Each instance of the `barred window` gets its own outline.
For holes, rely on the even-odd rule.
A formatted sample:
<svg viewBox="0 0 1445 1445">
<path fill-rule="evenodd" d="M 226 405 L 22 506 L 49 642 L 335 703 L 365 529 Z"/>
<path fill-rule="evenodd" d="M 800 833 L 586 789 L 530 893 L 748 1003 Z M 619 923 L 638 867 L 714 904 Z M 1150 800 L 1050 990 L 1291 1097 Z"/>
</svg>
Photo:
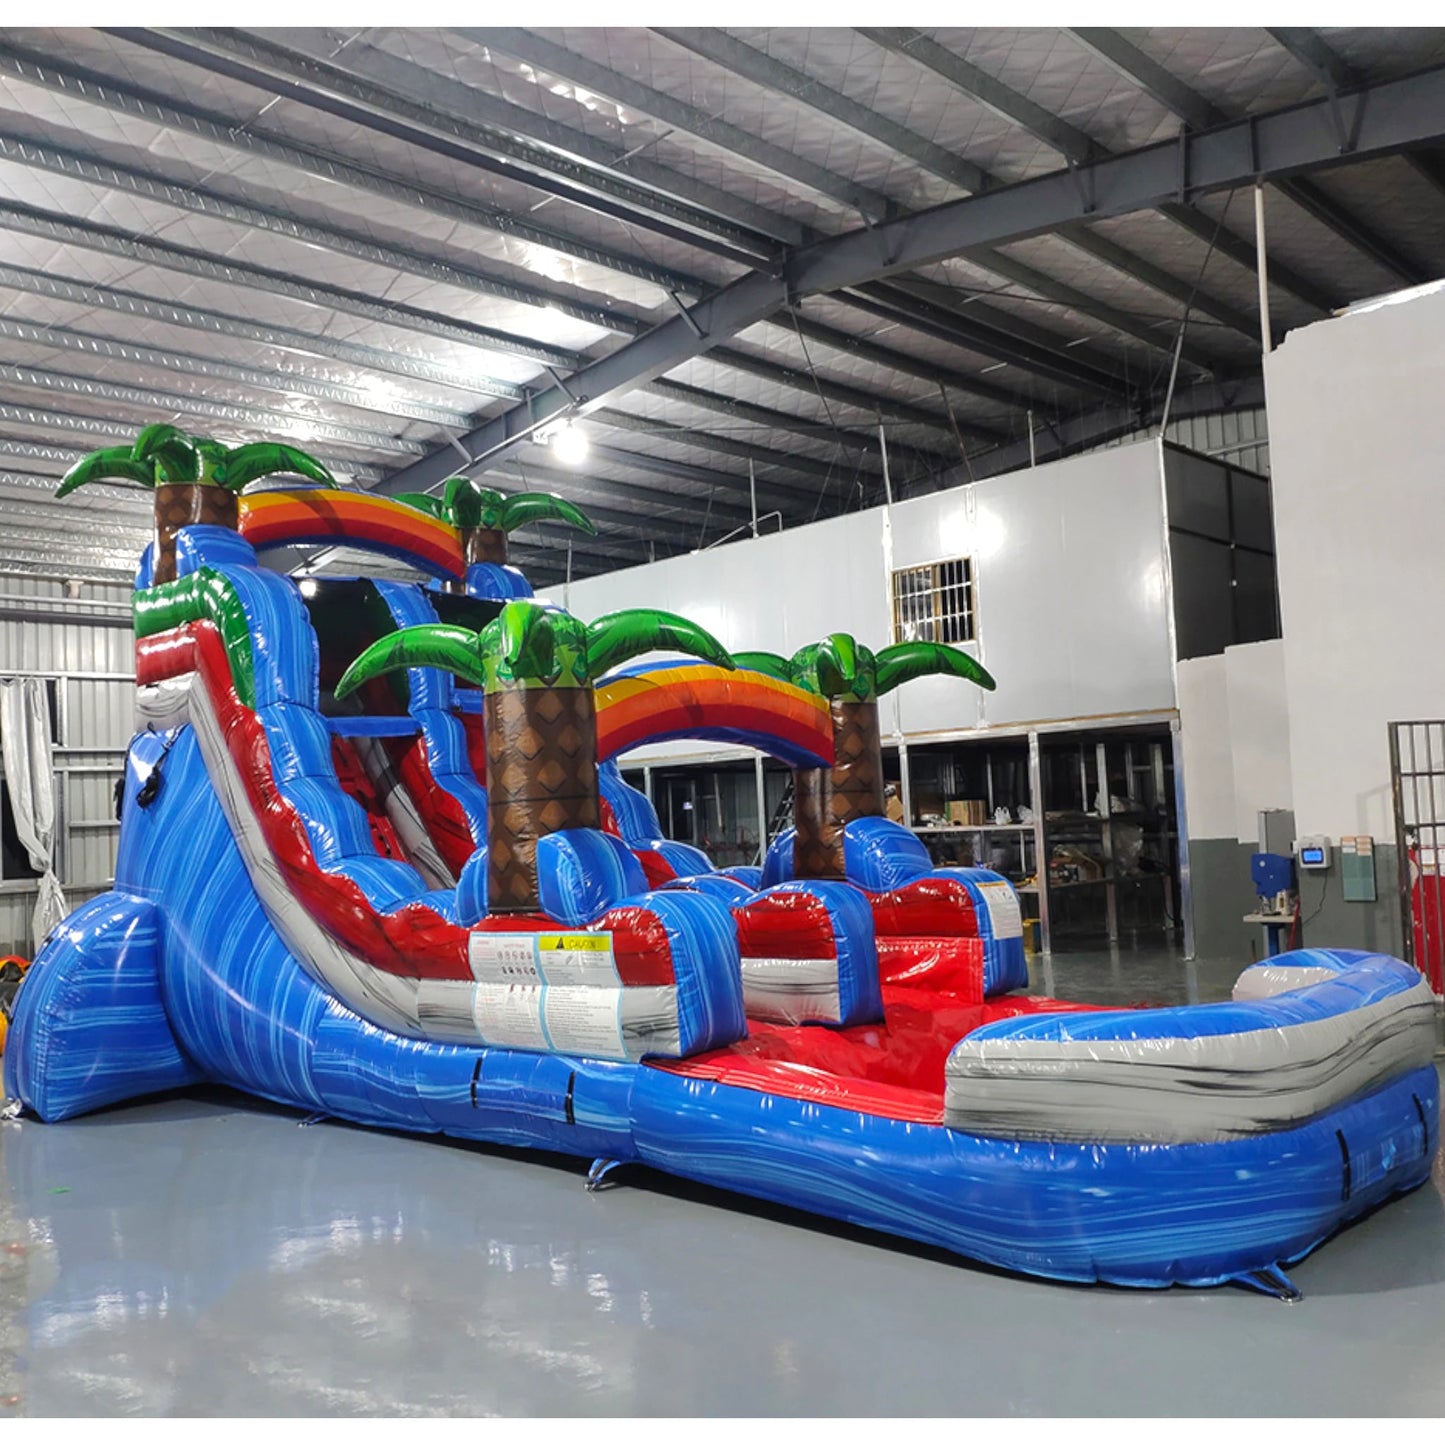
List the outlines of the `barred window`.
<svg viewBox="0 0 1445 1445">
<path fill-rule="evenodd" d="M 973 641 L 975 637 L 975 605 L 973 572 L 971 559 L 957 558 L 925 565 L 894 570 L 892 578 L 893 628 L 894 642 L 931 641 L 956 644 Z"/>
</svg>

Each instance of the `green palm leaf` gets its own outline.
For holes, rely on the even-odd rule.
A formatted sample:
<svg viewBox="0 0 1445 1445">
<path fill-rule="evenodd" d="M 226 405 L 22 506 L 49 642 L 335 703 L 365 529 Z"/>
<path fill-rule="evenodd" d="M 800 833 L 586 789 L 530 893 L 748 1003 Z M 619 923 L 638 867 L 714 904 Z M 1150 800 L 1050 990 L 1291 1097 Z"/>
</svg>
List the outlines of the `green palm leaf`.
<svg viewBox="0 0 1445 1445">
<path fill-rule="evenodd" d="M 542 682 L 552 679 L 555 669 L 557 640 L 552 617 L 548 611 L 533 603 L 518 602 L 506 604 L 493 625 L 497 628 L 500 650 L 500 660 L 513 679 Z"/>
<path fill-rule="evenodd" d="M 64 475 L 56 492 L 57 499 L 63 497 L 85 484 L 109 480 L 127 481 L 148 487 L 157 485 L 153 465 L 133 460 L 130 446 L 121 445 L 102 449 L 92 452 L 73 465 Z"/>
<path fill-rule="evenodd" d="M 779 654 L 765 651 L 745 651 L 731 654 L 737 668 L 759 672 L 778 680 L 786 682 L 794 682 L 791 666 L 788 659 Z"/>
<path fill-rule="evenodd" d="M 497 525 L 504 531 L 509 533 L 531 522 L 545 520 L 555 520 L 567 523 L 591 535 L 596 535 L 596 527 L 580 508 L 555 493 L 528 492 L 513 495 L 502 499 Z"/>
<path fill-rule="evenodd" d="M 909 681 L 928 675 L 952 675 L 972 682 L 990 692 L 996 688 L 996 682 L 984 667 L 968 654 L 957 648 L 941 643 L 917 641 L 894 645 L 882 650 L 877 656 L 877 693 L 881 695 Z"/>
<path fill-rule="evenodd" d="M 148 426 L 141 431 L 131 449 L 131 456 L 134 461 L 150 465 L 156 477 L 157 484 L 193 484 L 199 479 L 201 467 L 200 455 L 192 438 L 172 424 L 162 423 Z"/>
<path fill-rule="evenodd" d="M 587 648 L 590 674 L 594 679 L 625 660 L 653 650 L 670 650 L 686 652 L 730 670 L 735 667 L 734 660 L 717 640 L 703 628 L 673 613 L 651 609 L 626 609 L 599 617 L 587 629 Z"/>
<path fill-rule="evenodd" d="M 394 500 L 442 521 L 450 521 L 443 500 L 428 494 L 413 494 L 409 493 L 396 495 Z"/>
<path fill-rule="evenodd" d="M 434 623 L 409 627 L 381 638 L 364 650 L 349 666 L 335 688 L 335 698 L 341 699 L 369 680 L 387 672 L 409 667 L 437 667 L 452 673 L 480 687 L 485 681 L 481 652 L 481 637 L 468 629 L 448 624 Z"/>
<path fill-rule="evenodd" d="M 873 653 L 848 634 L 834 633 L 818 642 L 799 649 L 791 659 L 792 681 L 827 698 L 849 698 L 856 701 L 866 701 L 875 697 L 875 659 Z"/>
<path fill-rule="evenodd" d="M 442 498 L 442 516 L 458 529 L 490 529 L 498 526 L 498 517 L 503 499 L 502 493 L 481 486 L 472 479 L 462 475 L 455 475 L 445 480 Z"/>
<path fill-rule="evenodd" d="M 257 442 L 230 449 L 215 467 L 214 476 L 216 483 L 238 493 L 248 484 L 263 477 L 283 473 L 293 473 L 328 486 L 337 486 L 336 480 L 325 466 L 308 454 L 285 443 Z"/>
</svg>

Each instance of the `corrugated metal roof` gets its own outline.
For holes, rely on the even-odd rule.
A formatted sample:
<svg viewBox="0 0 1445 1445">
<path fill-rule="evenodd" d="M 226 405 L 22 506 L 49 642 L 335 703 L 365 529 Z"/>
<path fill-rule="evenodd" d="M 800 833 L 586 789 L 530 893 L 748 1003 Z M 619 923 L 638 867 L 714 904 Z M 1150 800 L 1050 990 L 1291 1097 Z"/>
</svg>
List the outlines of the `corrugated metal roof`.
<svg viewBox="0 0 1445 1445">
<path fill-rule="evenodd" d="M 156 419 L 222 435 L 287 434 L 367 486 L 673 317 L 676 310 L 822 236 L 1058 170 L 1069 152 L 1120 153 L 1173 138 L 1182 126 L 1267 112 L 1324 95 L 1328 71 L 1367 84 L 1445 63 L 1445 30 L 1134 28 L 1111 32 L 993 27 L 891 32 L 786 27 L 696 31 L 322 29 L 160 32 L 12 29 L 0 38 L 0 472 L 17 479 L 59 475 L 63 459 Z M 980 463 L 1028 433 L 1086 435 L 1088 416 L 1147 415 L 1163 394 L 1185 313 L 1180 386 L 1219 380 L 1251 409 L 1259 366 L 1251 202 L 1237 193 L 1007 241 L 853 293 L 808 298 L 616 398 L 584 425 L 597 447 L 584 475 L 567 472 L 543 445 L 522 445 L 495 470 L 501 485 L 553 485 L 600 509 L 600 539 L 574 559 L 574 575 L 719 537 L 748 506 L 748 469 L 790 522 L 874 501 L 882 492 L 877 427 L 885 425 L 895 478 L 911 486 L 959 465 L 959 439 Z M 1347 302 L 1445 271 L 1445 162 L 1430 152 L 1351 163 L 1267 196 L 1274 326 L 1288 330 Z M 0 490 L 7 536 L 57 534 L 29 482 Z M 556 549 L 556 534 L 538 532 L 520 546 Z"/>
</svg>

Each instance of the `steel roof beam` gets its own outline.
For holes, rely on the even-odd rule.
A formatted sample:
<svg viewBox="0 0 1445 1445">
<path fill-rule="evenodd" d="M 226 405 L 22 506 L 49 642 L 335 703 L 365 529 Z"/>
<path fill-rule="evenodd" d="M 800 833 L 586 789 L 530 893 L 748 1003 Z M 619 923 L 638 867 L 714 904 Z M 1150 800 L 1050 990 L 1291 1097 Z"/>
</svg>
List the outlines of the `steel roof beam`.
<svg viewBox="0 0 1445 1445">
<path fill-rule="evenodd" d="M 0 317 L 0 339 L 31 343 L 41 347 L 111 360 L 134 366 L 236 383 L 266 391 L 283 392 L 370 412 L 459 431 L 467 430 L 473 419 L 469 415 L 399 398 L 384 399 L 363 389 L 313 380 L 305 376 L 264 370 L 219 359 L 119 341 L 111 337 L 54 326 L 45 326 Z"/>
<path fill-rule="evenodd" d="M 709 488 L 727 498 L 747 495 L 749 481 L 748 476 L 719 471 L 695 464 L 655 457 L 610 444 L 593 444 L 592 453 L 612 464 L 685 481 Z"/>
<path fill-rule="evenodd" d="M 182 212 L 218 219 L 241 228 L 263 231 L 298 243 L 492 298 L 545 311 L 550 306 L 575 320 L 609 331 L 635 334 L 645 324 L 612 308 L 582 303 L 564 293 L 525 286 L 390 243 L 384 243 L 334 225 L 299 220 L 288 213 L 225 195 L 190 181 L 175 181 L 155 171 L 100 161 L 85 153 L 0 132 L 0 160 L 154 201 Z M 526 338 L 512 337 L 514 344 Z"/>
<path fill-rule="evenodd" d="M 709 489 L 704 496 L 680 492 L 674 487 L 656 487 L 575 473 L 514 455 L 499 464 L 509 476 L 515 473 L 524 486 L 531 486 L 530 478 L 544 481 L 585 508 L 590 507 L 589 496 L 636 502 L 645 510 L 630 515 L 645 517 L 679 511 L 690 517 L 707 508 L 715 516 L 741 521 L 750 517 L 749 478 L 745 475 L 721 472 L 691 464 L 663 459 L 594 441 L 589 454 L 602 464 L 661 475 L 671 482 L 683 481 Z M 793 515 L 809 511 L 816 502 L 815 490 L 779 489 L 764 477 L 756 479 L 756 493 L 760 506 L 778 509 Z M 633 417 L 627 430 L 641 430 L 646 424 Z M 398 489 L 384 483 L 376 489 L 393 496 Z"/>
<path fill-rule="evenodd" d="M 497 146 L 477 137 L 439 113 L 397 97 L 386 107 L 375 107 L 344 73 L 299 58 L 310 78 L 297 81 L 284 65 L 277 65 L 274 48 L 253 38 L 201 30 L 178 31 L 104 27 L 102 32 L 237 81 L 302 103 L 432 152 L 522 184 L 601 215 L 630 224 L 643 223 L 638 206 L 659 210 L 658 198 L 639 187 L 633 206 L 619 204 L 596 187 L 559 182 L 548 174 L 499 159 Z M 654 214 L 644 222 L 653 232 L 712 252 L 743 266 L 758 263 L 756 252 L 717 240 L 707 225 L 677 225 Z"/>
<path fill-rule="evenodd" d="M 1229 118 L 1205 97 L 1142 52 L 1115 30 L 1104 28 L 1083 28 L 1070 31 L 1082 44 L 1193 129 L 1202 130 L 1228 123 Z M 1426 272 L 1391 243 L 1307 181 L 1278 178 L 1275 183 L 1279 190 L 1331 231 L 1386 270 L 1412 286 L 1429 278 Z M 1278 273 L 1274 262 L 1270 262 L 1271 278 Z"/>
<path fill-rule="evenodd" d="M 896 216 L 899 208 L 884 195 L 845 179 L 785 149 L 728 124 L 530 32 L 514 29 L 465 29 L 457 32 L 663 121 L 848 207 L 872 222 Z M 1123 313 L 1014 259 L 984 250 L 970 256 L 977 264 L 1104 322 L 1115 330 L 1171 355 L 1174 339 L 1161 337 L 1152 329 L 1134 322 Z M 971 308 L 979 321 L 988 314 L 993 325 L 1006 330 L 1014 322 L 1009 313 L 981 306 Z M 1238 324 L 1253 339 L 1258 329 L 1251 318 Z M 823 238 L 810 229 L 803 239 L 809 244 Z"/>
<path fill-rule="evenodd" d="M 177 414 L 243 430 L 254 429 L 259 420 L 277 426 L 294 438 L 298 437 L 297 425 L 303 423 L 311 439 L 371 452 L 381 452 L 396 456 L 426 456 L 429 444 L 333 422 L 306 413 L 277 411 L 255 405 L 237 406 L 205 398 L 126 385 L 53 371 L 6 364 L 0 375 L 0 385 L 41 390 L 139 410 L 146 413 Z"/>
<path fill-rule="evenodd" d="M 856 102 L 799 71 L 776 60 L 719 29 L 699 28 L 680 29 L 658 28 L 654 31 L 674 44 L 764 88 L 788 96 L 874 140 L 967 192 L 978 192 L 988 188 L 992 178 L 982 168 Z"/>
<path fill-rule="evenodd" d="M 996 115 L 1032 135 L 1072 164 L 1084 164 L 1113 153 L 1086 133 L 1047 110 L 917 30 L 861 28 L 860 33 L 883 48 L 906 57 L 938 75 Z M 1258 332 L 1255 320 L 1207 294 L 1195 296 L 1194 288 L 1156 267 L 1141 264 L 1141 259 L 1101 237 L 1074 228 L 1062 233 L 1098 258 L 1123 270 L 1133 269 L 1151 287 L 1194 306 L 1248 336 Z M 1253 247 L 1217 227 L 1206 217 L 1188 206 L 1166 205 L 1159 212 L 1199 237 L 1215 241 L 1218 251 L 1253 269 Z M 1318 289 L 1303 282 L 1310 303 L 1318 305 Z M 1294 289 L 1292 272 L 1279 277 L 1284 289 Z"/>
<path fill-rule="evenodd" d="M 684 518 L 694 516 L 696 508 L 706 504 L 707 497 L 679 491 L 676 486 L 655 487 L 582 473 L 575 474 L 512 456 L 498 466 L 509 476 L 514 474 L 524 487 L 532 487 L 534 477 L 587 508 L 590 497 L 637 503 L 643 510 L 638 515 L 680 513 Z M 670 468 L 669 481 L 686 480 L 718 490 L 723 488 L 729 497 L 748 480 L 724 473 L 706 473 L 713 479 L 703 484 L 680 468 Z M 634 453 L 595 443 L 590 454 L 599 461 L 634 469 Z M 749 515 L 747 506 L 729 500 L 713 501 L 713 512 L 743 518 Z"/>
<path fill-rule="evenodd" d="M 380 246 L 329 227 L 303 225 L 270 210 L 245 205 L 195 186 L 183 187 L 133 169 L 102 164 L 59 148 L 38 146 L 0 134 L 0 159 L 18 160 L 64 173 L 77 171 L 97 183 L 159 199 L 180 208 L 276 231 L 289 237 L 459 287 L 494 295 L 489 279 L 477 273 L 432 262 L 413 253 Z M 621 314 L 587 308 L 589 321 L 629 335 L 637 335 L 645 326 Z M 776 411 L 771 424 L 782 430 L 799 430 L 801 420 Z M 467 419 L 450 418 L 441 424 L 463 429 L 470 423 Z M 528 304 L 547 305 L 540 295 L 530 297 Z M 804 423 L 800 426 L 805 435 L 814 436 L 814 429 Z M 507 300 L 528 299 L 508 294 Z M 705 399 L 708 393 L 698 391 L 696 395 Z M 725 399 L 714 399 L 721 406 Z"/>
<path fill-rule="evenodd" d="M 805 371 L 756 357 L 731 347 L 718 346 L 709 353 L 709 360 L 773 383 L 813 394 L 872 415 L 932 428 L 946 435 L 953 435 L 947 419 L 918 405 L 899 400 L 883 393 L 876 393 L 809 371 Z M 783 321 L 778 324 L 791 330 L 790 322 Z"/>
<path fill-rule="evenodd" d="M 1367 76 L 1347 62 L 1312 28 L 1267 28 L 1266 33 L 1305 67 L 1314 72 L 1327 92 L 1336 94 L 1354 89 L 1367 82 Z M 1438 159 L 1406 151 L 1400 158 L 1438 193 L 1445 197 L 1445 168 Z"/>
<path fill-rule="evenodd" d="M 38 464 L 32 470 L 57 485 L 62 473 L 87 453 L 83 449 L 55 445 L 8 437 L 0 437 L 0 465 L 15 465 L 31 462 Z M 124 429 L 93 418 L 78 418 L 68 415 L 7 406 L 4 410 L 4 419 L 13 421 L 23 414 L 23 424 L 57 430 L 78 430 L 87 435 L 98 435 L 116 441 Z M 360 486 L 381 481 L 382 473 L 371 467 L 358 465 L 311 452 L 331 470 L 344 472 Z M 92 483 L 90 487 L 134 497 L 133 490 L 124 486 L 108 487 L 102 483 Z"/>
<path fill-rule="evenodd" d="M 1034 405 L 1045 406 L 1046 402 L 994 384 L 971 373 L 956 370 L 893 348 L 886 347 L 863 336 L 842 332 L 822 326 L 794 311 L 793 321 L 804 338 L 927 382 L 936 387 L 940 382 L 953 390 L 1011 410 L 1023 411 Z"/>
<path fill-rule="evenodd" d="M 681 404 L 739 419 L 768 430 L 792 432 L 819 443 L 834 441 L 846 450 L 878 463 L 881 451 L 875 430 L 851 431 L 825 421 L 810 423 L 789 413 L 731 398 L 721 397 L 691 385 L 662 379 L 649 384 L 645 391 Z M 889 447 L 890 457 L 896 462 L 906 455 L 916 466 L 948 466 L 953 458 L 934 450 L 898 443 Z"/>
<path fill-rule="evenodd" d="M 286 46 L 241 31 L 242 36 L 297 80 L 320 75 L 340 79 L 355 97 L 424 104 L 434 123 L 459 138 L 483 136 L 487 147 L 516 162 L 596 189 L 642 208 L 648 205 L 689 224 L 710 224 L 719 237 L 748 250 L 764 238 L 781 247 L 800 244 L 803 229 L 787 218 L 650 159 L 635 146 L 627 148 L 590 135 L 358 39 L 337 54 L 333 35 L 321 29 L 288 30 Z"/>
<path fill-rule="evenodd" d="M 6 229 L 208 280 L 279 296 L 328 311 L 334 310 L 382 324 L 483 350 L 523 356 L 533 361 L 573 370 L 584 359 L 577 353 L 519 338 L 469 323 L 450 320 L 398 303 L 380 303 L 361 293 L 312 282 L 301 282 L 284 272 L 237 261 L 216 259 L 201 251 L 92 222 L 77 220 L 28 206 L 0 203 L 0 229 Z"/>
<path fill-rule="evenodd" d="M 516 223 L 494 209 L 454 200 L 425 188 L 387 180 L 314 148 L 302 148 L 257 136 L 195 111 L 182 109 L 153 93 L 124 87 L 90 71 L 58 66 L 28 53 L 0 45 L 0 68 L 31 84 L 82 96 L 87 102 L 123 114 L 188 131 L 214 143 L 273 160 L 306 174 L 413 205 L 422 197 L 431 209 L 506 234 L 519 234 L 537 244 L 549 244 L 564 253 L 698 297 L 711 288 L 696 278 L 670 271 Z M 523 304 L 548 306 L 626 336 L 639 335 L 645 323 L 609 308 L 580 306 L 564 293 L 504 283 L 402 250 L 378 246 L 366 238 L 318 225 L 304 225 L 287 215 L 132 167 L 119 167 L 73 149 L 34 143 L 25 137 L 0 137 L 0 157 L 62 173 L 70 173 L 186 209 L 269 230 L 341 253 Z M 492 382 L 483 392 L 516 396 L 519 389 Z M 785 381 L 796 389 L 813 389 L 793 375 Z"/>
<path fill-rule="evenodd" d="M 459 27 L 455 32 L 473 41 L 502 51 L 534 67 L 544 69 L 779 174 L 785 175 L 867 219 L 883 219 L 896 209 L 880 193 L 846 179 L 760 137 L 632 79 L 525 29 L 500 27 L 478 28 Z"/>
<path fill-rule="evenodd" d="M 1102 407 L 1058 424 L 1053 433 L 1037 432 L 1031 448 L 1027 437 L 974 460 L 972 477 L 997 476 L 1029 465 L 1031 458 L 1051 460 L 1073 451 L 1102 444 L 1156 426 L 1160 420 L 1162 399 L 1155 399 L 1141 409 Z M 1173 420 L 1260 407 L 1264 405 L 1263 379 L 1257 375 L 1224 383 L 1206 383 L 1188 392 L 1177 392 L 1172 400 L 1170 415 Z M 940 490 L 951 484 L 947 479 L 938 479 Z"/>
<path fill-rule="evenodd" d="M 912 160 L 939 177 L 976 194 L 1003 184 L 999 178 L 977 166 L 960 162 L 948 152 L 808 76 L 719 31 L 659 31 L 659 33 L 752 82 L 790 96 Z M 1194 288 L 1118 245 L 1106 242 L 1077 226 L 1064 232 L 1064 238 L 1081 251 L 1180 301 L 1194 295 Z M 1195 297 L 1199 307 L 1252 337 L 1258 333 L 1254 322 L 1204 293 Z M 991 256 L 970 257 L 982 265 L 991 265 Z"/>
<path fill-rule="evenodd" d="M 960 339 L 953 325 L 958 319 L 950 307 L 898 291 L 883 283 L 867 283 L 848 294 L 851 304 L 870 315 L 910 327 L 927 336 L 955 346 L 963 346 L 990 359 L 1026 369 L 1046 381 L 1097 396 L 1116 399 L 1128 390 L 1117 373 L 1102 371 L 1089 364 L 1074 364 L 1068 354 L 1013 337 L 1004 337 L 982 326 L 968 342 Z"/>
<path fill-rule="evenodd" d="M 711 288 L 696 279 L 512 220 L 496 210 L 371 173 L 314 147 L 300 147 L 266 135 L 255 136 L 151 93 L 128 88 L 92 72 L 64 69 L 22 50 L 12 51 L 11 69 L 30 83 L 78 91 L 90 102 L 151 119 L 340 183 L 411 204 L 423 197 L 431 208 L 456 219 L 522 237 L 621 273 L 646 279 L 663 288 L 701 296 Z M 363 257 L 417 274 L 483 290 L 462 277 L 432 275 L 439 262 L 407 252 L 387 256 L 366 239 L 328 228 L 330 237 L 315 226 L 306 228 L 322 245 L 352 255 L 361 244 Z M 1007 313 L 976 306 L 971 317 L 954 316 L 947 325 L 958 334 L 948 340 L 998 354 L 1019 323 Z M 583 307 L 566 295 L 507 283 L 517 294 L 508 298 L 526 304 L 554 305 L 563 312 L 627 335 L 636 335 L 643 325 L 625 314 L 605 314 L 605 308 Z M 235 206 L 228 197 L 211 195 L 186 198 L 192 188 L 174 187 L 168 199 L 208 213 L 219 206 L 224 214 Z M 291 235 L 298 223 L 279 213 L 258 207 L 257 214 L 236 219 Z M 1035 355 L 1025 347 L 1012 350 L 1003 358 L 1026 369 L 1039 370 Z M 126 176 L 116 173 L 131 185 L 165 184 L 163 178 Z M 938 334 L 938 318 L 924 318 L 919 328 Z M 1076 358 L 1055 356 L 1055 368 L 1075 366 Z M 904 315 L 912 314 L 912 303 L 900 298 L 897 309 Z M 1080 384 L 1089 386 L 1089 378 L 1080 375 Z M 1086 299 L 1076 293 L 1075 304 Z"/>
<path fill-rule="evenodd" d="M 106 286 L 27 268 L 0 264 L 0 287 L 127 315 L 209 335 L 253 342 L 312 359 L 329 360 L 426 383 L 487 395 L 489 386 L 504 387 L 506 395 L 523 395 L 522 388 L 392 349 L 384 349 L 271 324 L 263 324 L 227 313 L 165 301 L 120 287 Z"/>
<path fill-rule="evenodd" d="M 653 263 L 549 229 L 490 204 L 440 191 L 432 186 L 356 163 L 313 144 L 301 144 L 254 126 L 238 127 L 215 115 L 140 87 L 128 86 L 86 68 L 60 63 L 0 40 L 0 74 L 8 74 L 26 84 L 82 100 L 91 105 L 191 135 L 216 146 L 280 165 L 312 179 L 345 186 L 414 209 L 423 210 L 546 248 L 649 283 L 664 291 L 690 285 L 690 278 Z M 564 306 L 567 295 L 515 285 L 514 299 L 529 304 Z M 95 156 L 81 156 L 81 160 L 98 161 Z"/>
<path fill-rule="evenodd" d="M 588 412 L 589 417 L 602 425 L 625 431 L 648 434 L 693 448 L 737 457 L 769 468 L 818 478 L 825 485 L 838 475 L 849 473 L 855 464 L 824 462 L 809 455 L 780 451 L 684 426 L 680 426 L 603 407 Z M 818 489 L 805 482 L 796 482 L 774 476 L 758 482 L 782 493 L 791 493 L 809 502 L 815 499 Z"/>
<path fill-rule="evenodd" d="M 794 254 L 781 278 L 754 271 L 591 365 L 568 382 L 574 396 L 587 397 L 580 410 L 594 409 L 635 386 L 656 377 L 752 324 L 795 297 L 844 289 L 883 276 L 909 271 L 975 246 L 1001 245 L 1084 219 L 1104 219 L 1273 178 L 1420 145 L 1438 144 L 1445 133 L 1445 67 L 1361 90 L 1355 150 L 1341 158 L 1325 100 L 1255 116 L 1225 126 L 1012 185 L 835 237 Z M 578 409 L 570 396 L 557 387 L 536 396 L 528 409 L 512 408 L 470 433 L 464 443 L 479 465 L 506 453 L 553 417 Z M 410 468 L 409 487 L 434 479 L 445 460 L 435 456 Z"/>
</svg>

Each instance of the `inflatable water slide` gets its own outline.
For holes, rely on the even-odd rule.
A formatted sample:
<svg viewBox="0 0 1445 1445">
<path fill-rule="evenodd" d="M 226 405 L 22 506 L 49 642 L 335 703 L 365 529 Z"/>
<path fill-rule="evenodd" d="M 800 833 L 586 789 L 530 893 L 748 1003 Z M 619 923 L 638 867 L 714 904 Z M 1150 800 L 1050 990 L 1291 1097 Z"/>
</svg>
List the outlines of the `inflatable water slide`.
<svg viewBox="0 0 1445 1445">
<path fill-rule="evenodd" d="M 871 650 L 839 633 L 795 653 L 733 652 L 684 617 L 641 609 L 585 621 L 535 595 L 506 557 L 506 531 L 539 515 L 588 526 L 569 504 L 533 493 L 507 499 L 455 478 L 441 498 L 389 499 L 338 488 L 304 453 L 263 444 L 232 450 L 158 427 L 86 461 L 65 485 L 116 475 L 156 487 L 157 537 L 140 562 L 134 595 L 138 728 L 127 755 L 115 887 L 72 913 L 49 937 L 19 990 L 3 1062 L 6 1095 L 47 1125 L 160 1091 L 213 1081 L 323 1117 L 582 1156 L 592 1184 L 632 1163 L 927 1243 L 991 1264 L 1054 1279 L 1152 1286 L 1240 1281 L 1289 1298 L 1287 1266 L 1355 1217 L 1427 1179 L 1439 1138 L 1433 995 L 1417 971 L 1385 955 L 1307 949 L 1244 969 L 1231 1002 L 1150 1010 L 1102 1009 L 1035 996 L 1028 989 L 1018 900 L 1007 880 L 980 868 L 935 868 L 918 838 L 884 816 L 877 696 L 929 671 L 992 687 L 975 658 L 928 643 Z M 642 743 L 673 737 L 720 738 L 761 749 L 795 770 L 795 821 L 757 868 L 715 869 L 702 851 L 665 839 L 647 799 L 623 783 L 614 759 Z M 287 575 L 264 564 L 272 549 L 313 543 L 400 559 L 430 582 Z M 276 471 L 305 479 L 241 491 Z"/>
</svg>

